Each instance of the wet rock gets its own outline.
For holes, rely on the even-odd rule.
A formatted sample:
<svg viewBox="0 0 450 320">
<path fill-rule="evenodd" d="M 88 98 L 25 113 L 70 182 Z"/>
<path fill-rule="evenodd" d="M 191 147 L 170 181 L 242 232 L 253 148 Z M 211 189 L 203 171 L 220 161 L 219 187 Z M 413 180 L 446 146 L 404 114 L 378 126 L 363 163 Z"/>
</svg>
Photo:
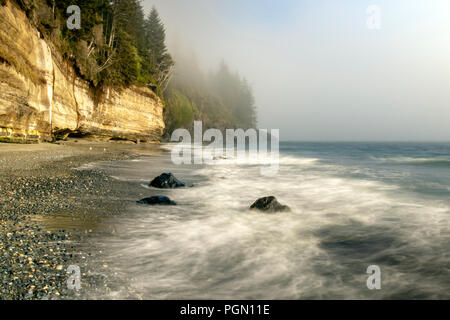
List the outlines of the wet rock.
<svg viewBox="0 0 450 320">
<path fill-rule="evenodd" d="M 254 210 L 258 210 L 264 212 L 272 213 L 279 212 L 283 212 L 290 211 L 290 207 L 280 204 L 277 199 L 273 196 L 268 196 L 270 197 L 264 197 L 259 199 L 254 203 L 251 205 L 250 209 Z"/>
<path fill-rule="evenodd" d="M 151 187 L 153 187 L 161 189 L 170 189 L 186 187 L 185 183 L 175 178 L 175 176 L 171 173 L 164 173 L 154 179 L 150 184 Z"/>
<path fill-rule="evenodd" d="M 141 200 L 137 202 L 138 204 L 153 205 L 176 205 L 176 202 L 172 201 L 170 198 L 163 196 L 154 196 L 152 197 L 146 198 Z"/>
</svg>

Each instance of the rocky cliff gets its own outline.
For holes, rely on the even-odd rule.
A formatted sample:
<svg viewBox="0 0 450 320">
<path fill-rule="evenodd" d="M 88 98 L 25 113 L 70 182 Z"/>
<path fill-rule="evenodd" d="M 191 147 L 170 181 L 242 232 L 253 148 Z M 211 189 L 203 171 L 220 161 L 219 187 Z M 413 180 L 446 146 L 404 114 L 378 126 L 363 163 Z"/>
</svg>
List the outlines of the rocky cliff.
<svg viewBox="0 0 450 320">
<path fill-rule="evenodd" d="M 5 5 L 0 5 L 0 141 L 22 142 L 50 140 L 52 132 L 68 130 L 97 136 L 116 137 L 146 141 L 154 141 L 159 140 L 164 130 L 163 111 L 164 106 L 160 99 L 150 89 L 134 87 L 119 91 L 108 89 L 103 90 L 102 94 L 90 87 L 89 83 L 77 77 L 72 65 L 63 59 L 30 23 L 25 13 L 13 3 L 7 1 Z"/>
</svg>

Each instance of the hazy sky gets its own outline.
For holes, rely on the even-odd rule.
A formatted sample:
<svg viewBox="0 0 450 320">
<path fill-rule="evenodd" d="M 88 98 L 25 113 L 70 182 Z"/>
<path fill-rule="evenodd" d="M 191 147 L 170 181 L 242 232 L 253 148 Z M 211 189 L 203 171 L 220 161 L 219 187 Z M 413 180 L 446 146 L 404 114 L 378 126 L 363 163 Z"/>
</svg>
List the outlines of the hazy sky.
<svg viewBox="0 0 450 320">
<path fill-rule="evenodd" d="M 146 9 L 156 6 L 166 26 L 169 46 L 195 52 L 199 60 L 206 70 L 215 67 L 223 58 L 234 69 L 247 78 L 253 86 L 258 108 L 259 128 L 279 128 L 282 140 L 450 140 L 450 0 L 308 0 L 143 0 Z M 377 5 L 381 10 L 381 30 L 370 30 L 366 23 L 369 16 L 366 11 L 370 5 Z"/>
</svg>

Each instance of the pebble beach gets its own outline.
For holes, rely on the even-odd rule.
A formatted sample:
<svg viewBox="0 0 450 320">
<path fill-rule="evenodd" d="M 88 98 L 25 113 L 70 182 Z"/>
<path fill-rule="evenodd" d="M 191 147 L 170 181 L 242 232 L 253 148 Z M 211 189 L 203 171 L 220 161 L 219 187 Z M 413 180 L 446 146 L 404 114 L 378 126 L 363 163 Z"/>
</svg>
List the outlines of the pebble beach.
<svg viewBox="0 0 450 320">
<path fill-rule="evenodd" d="M 107 216 L 120 214 L 126 205 L 123 201 L 117 201 L 118 195 L 129 186 L 125 183 L 116 181 L 100 170 L 88 167 L 91 163 L 129 159 L 138 156 L 140 152 L 151 152 L 159 147 L 155 145 L 141 145 L 113 142 L 101 142 L 73 140 L 56 144 L 15 145 L 0 143 L 0 299 L 5 300 L 25 299 L 29 300 L 82 299 L 84 291 L 104 293 L 109 290 L 105 274 L 108 265 L 98 264 L 102 254 L 89 246 L 89 238 L 96 224 Z M 81 290 L 70 290 L 67 285 L 68 274 L 67 270 L 72 264 L 80 267 L 84 281 Z M 94 254 L 97 262 L 96 268 L 90 266 L 90 259 Z"/>
</svg>

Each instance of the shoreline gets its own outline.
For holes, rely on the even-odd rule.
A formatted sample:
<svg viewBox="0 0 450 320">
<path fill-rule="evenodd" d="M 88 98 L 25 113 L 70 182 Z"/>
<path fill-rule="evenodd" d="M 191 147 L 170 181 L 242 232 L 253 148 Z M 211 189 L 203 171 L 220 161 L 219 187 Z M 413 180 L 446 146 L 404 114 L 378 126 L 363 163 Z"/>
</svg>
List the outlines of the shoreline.
<svg viewBox="0 0 450 320">
<path fill-rule="evenodd" d="M 90 265 L 90 259 L 95 248 L 89 248 L 89 240 L 96 223 L 109 216 L 120 214 L 125 210 L 127 203 L 119 200 L 122 193 L 130 190 L 130 184 L 112 179 L 103 171 L 97 168 L 85 168 L 90 163 L 135 159 L 144 154 L 152 154 L 161 149 L 158 144 L 134 144 L 118 142 L 103 142 L 72 139 L 58 144 L 47 143 L 31 145 L 0 144 L 0 253 L 2 257 L 0 264 L 0 299 L 6 300 L 13 299 L 76 299 L 97 291 L 101 295 L 109 290 L 105 277 Z M 70 265 L 79 265 L 83 278 L 83 286 L 79 292 L 68 290 L 67 279 L 70 275 L 65 272 Z M 99 254 L 95 251 L 95 259 L 99 261 Z M 136 190 L 137 194 L 143 190 Z"/>
<path fill-rule="evenodd" d="M 205 299 L 209 298 L 272 299 L 278 297 L 286 299 L 318 299 L 322 298 L 347 299 L 446 298 L 448 290 L 442 284 L 448 276 L 446 253 L 449 247 L 441 236 L 447 229 L 448 202 L 444 202 L 440 192 L 431 198 L 426 188 L 420 194 L 408 186 L 422 187 L 414 178 L 431 169 L 428 164 L 405 164 L 376 162 L 364 156 L 359 147 L 347 154 L 376 171 L 377 175 L 355 176 L 354 161 L 340 162 L 340 151 L 319 150 L 315 157 L 334 160 L 330 163 L 304 162 L 311 154 L 306 150 L 287 157 L 279 177 L 271 180 L 255 175 L 257 168 L 245 166 L 189 167 L 172 165 L 164 146 L 78 141 L 70 141 L 59 145 L 14 146 L 0 144 L 0 253 L 4 258 L 0 263 L 0 299 L 100 300 L 131 299 Z M 279 215 L 254 215 L 247 210 L 253 199 L 268 193 L 279 196 L 282 203 L 290 206 L 293 212 Z M 195 188 L 176 191 L 147 188 L 148 181 L 162 172 L 171 172 L 184 181 L 195 184 Z M 366 267 L 373 264 L 373 249 L 377 255 L 377 262 L 386 274 L 397 274 L 396 278 L 386 278 L 381 292 L 371 292 L 366 289 Z M 135 202 L 152 195 L 167 195 L 180 205 L 173 207 L 155 207 L 150 209 Z M 81 291 L 67 289 L 67 268 L 73 264 L 81 269 Z M 375 155 L 392 158 L 421 155 L 422 151 L 397 150 L 390 146 L 389 150 L 375 149 Z M 304 290 L 298 292 L 288 285 L 278 287 L 277 280 L 300 283 Z M 412 174 L 410 178 L 397 175 L 397 180 L 384 179 L 392 171 Z M 333 274 L 350 280 L 345 283 L 333 283 Z M 420 245 L 414 244 L 418 233 L 428 235 Z M 266 267 L 275 265 L 276 273 L 265 277 Z M 325 275 L 320 272 L 326 266 L 333 266 Z M 324 282 L 330 284 L 332 288 L 316 285 Z M 270 292 L 262 292 L 261 287 L 270 288 Z M 298 278 L 304 272 L 309 278 Z M 178 283 L 173 287 L 166 284 Z"/>
</svg>

